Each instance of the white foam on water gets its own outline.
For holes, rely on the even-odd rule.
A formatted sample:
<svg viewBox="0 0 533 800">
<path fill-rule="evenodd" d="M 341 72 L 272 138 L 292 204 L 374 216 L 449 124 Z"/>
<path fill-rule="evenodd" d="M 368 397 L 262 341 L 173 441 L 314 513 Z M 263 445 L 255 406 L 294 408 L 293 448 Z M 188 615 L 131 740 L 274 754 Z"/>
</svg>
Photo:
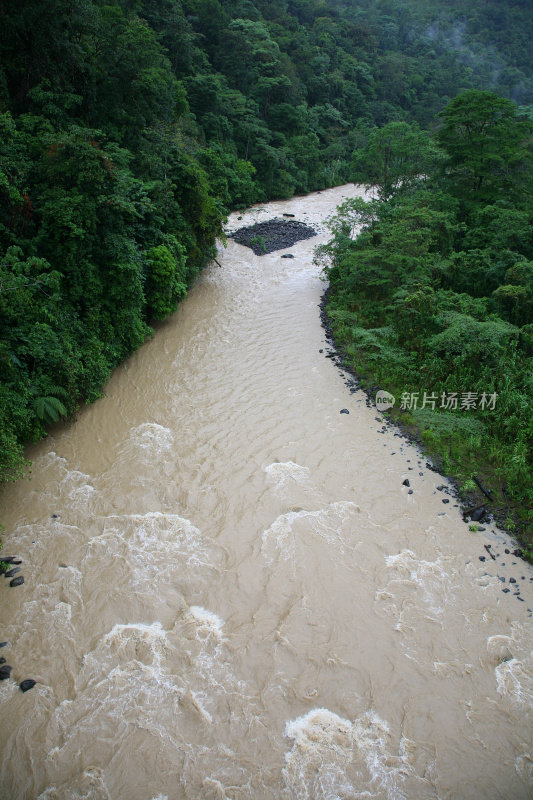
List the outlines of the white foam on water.
<svg viewBox="0 0 533 800">
<path fill-rule="evenodd" d="M 530 785 L 533 784 L 533 751 L 522 754 L 515 759 L 515 769 L 522 779 L 529 783 Z"/>
<path fill-rule="evenodd" d="M 222 629 L 224 625 L 224 621 L 214 613 L 199 606 L 191 606 L 189 611 L 192 617 L 197 621 L 199 629 L 207 630 L 209 633 L 213 633 L 218 639 L 222 639 Z"/>
<path fill-rule="evenodd" d="M 348 501 L 333 502 L 324 508 L 313 511 L 303 509 L 296 511 L 290 511 L 277 517 L 271 525 L 262 534 L 261 553 L 269 565 L 279 558 L 288 561 L 296 562 L 296 552 L 298 545 L 305 543 L 304 534 L 299 535 L 295 529 L 298 522 L 304 520 L 309 524 L 305 526 L 305 535 L 311 534 L 322 539 L 340 555 L 344 554 L 346 550 L 352 550 L 355 543 L 352 539 L 351 532 L 344 530 L 345 524 L 351 520 L 360 509 L 355 503 Z"/>
<path fill-rule="evenodd" d="M 114 515 L 105 518 L 102 533 L 90 541 L 84 561 L 84 572 L 97 572 L 106 562 L 123 571 L 122 579 L 129 579 L 137 591 L 146 591 L 155 584 L 168 582 L 177 572 L 191 580 L 191 571 L 212 571 L 220 568 L 224 562 L 225 554 L 219 546 L 204 539 L 199 530 L 191 521 L 178 515 L 150 512 L 146 514 Z M 188 571 L 183 573 L 185 566 Z"/>
<path fill-rule="evenodd" d="M 155 455 L 170 451 L 174 443 L 174 437 L 172 431 L 168 428 L 156 423 L 150 422 L 145 422 L 131 429 L 129 435 L 128 442 L 141 449 L 150 451 L 150 455 Z"/>
<path fill-rule="evenodd" d="M 287 462 L 275 462 L 263 468 L 268 478 L 275 484 L 277 489 L 281 489 L 291 485 L 291 483 L 304 484 L 309 481 L 309 468 L 301 466 L 291 460 Z"/>
<path fill-rule="evenodd" d="M 62 507 L 85 514 L 92 514 L 96 495 L 94 486 L 90 483 L 90 476 L 76 469 L 70 469 L 67 461 L 64 457 L 58 456 L 56 452 L 51 451 L 36 459 L 34 467 L 34 473 L 39 476 L 39 480 L 43 482 L 45 494 L 49 504 L 57 504 L 58 507 Z"/>
<path fill-rule="evenodd" d="M 487 640 L 487 652 L 490 663 L 497 666 L 504 662 L 509 661 L 513 658 L 513 654 L 512 649 L 513 641 L 511 637 L 504 635 L 492 635 Z"/>
<path fill-rule="evenodd" d="M 41 583 L 32 589 L 31 599 L 25 602 L 11 625 L 4 628 L 4 635 L 27 653 L 35 653 L 38 648 L 39 654 L 35 662 L 35 669 L 39 671 L 34 677 L 38 677 L 48 683 L 54 676 L 54 665 L 60 658 L 63 665 L 63 673 L 65 677 L 70 673 L 74 659 L 78 656 L 77 633 L 75 621 L 76 615 L 82 612 L 83 607 L 81 594 L 82 574 L 77 568 L 68 567 L 57 570 L 57 578 L 46 583 Z M 42 640 L 53 642 L 53 647 L 42 648 Z"/>
<path fill-rule="evenodd" d="M 504 661 L 495 667 L 495 672 L 497 684 L 497 689 L 500 694 L 508 697 L 513 703 L 531 708 L 533 708 L 533 675 L 524 663 L 513 657 L 509 660 Z"/>
<path fill-rule="evenodd" d="M 74 781 L 59 785 L 50 786 L 38 795 L 37 800 L 114 800 L 111 795 L 106 785 L 103 771 L 96 767 L 90 767 L 82 773 L 80 777 Z"/>
<path fill-rule="evenodd" d="M 145 422 L 129 430 L 128 434 L 118 448 L 116 458 L 105 476 L 105 483 L 113 486 L 115 474 L 124 471 L 130 476 L 128 490 L 122 487 L 123 499 L 130 504 L 135 503 L 139 487 L 164 490 L 165 484 L 170 481 L 178 459 L 178 452 L 174 445 L 174 434 L 170 429 L 154 422 Z"/>
<path fill-rule="evenodd" d="M 407 800 L 411 788 L 416 784 L 428 783 L 416 775 L 408 760 L 407 748 L 401 746 L 397 755 L 391 754 L 391 738 L 388 726 L 377 714 L 371 711 L 365 712 L 353 721 L 343 718 L 326 708 L 316 708 L 304 715 L 286 723 L 285 736 L 294 741 L 291 750 L 286 753 L 283 774 L 285 785 L 284 797 L 300 800 L 339 800 L 343 798 L 367 798 L 384 797 L 390 800 Z M 426 796 L 436 796 L 431 792 Z"/>
<path fill-rule="evenodd" d="M 166 631 L 160 622 L 115 624 L 84 657 L 71 700 L 65 700 L 53 711 L 46 733 L 47 748 L 44 763 L 49 785 L 58 786 L 58 776 L 82 770 L 87 763 L 96 763 L 111 775 L 115 769 L 111 763 L 120 763 L 122 772 L 132 769 L 149 778 L 154 763 L 150 755 L 157 751 L 162 769 L 177 771 L 186 783 L 192 780 L 195 786 L 206 774 L 219 775 L 229 771 L 234 779 L 243 765 L 227 766 L 227 756 L 217 749 L 222 731 L 231 728 L 231 740 L 245 740 L 257 712 L 249 703 L 251 693 L 246 685 L 235 678 L 231 655 L 221 634 L 225 622 L 213 612 L 200 606 L 193 606 L 179 614 L 172 628 Z M 108 753 L 93 731 L 104 731 L 99 738 L 117 743 Z M 217 796 L 200 792 L 196 796 Z"/>
<path fill-rule="evenodd" d="M 99 640 L 94 650 L 85 655 L 76 682 L 74 699 L 63 701 L 53 712 L 47 730 L 48 751 L 44 763 L 49 774 L 62 774 L 65 770 L 80 769 L 89 760 L 104 765 L 124 749 L 124 753 L 137 752 L 134 744 L 141 731 L 144 738 L 154 739 L 176 754 L 179 750 L 178 722 L 181 702 L 187 690 L 183 679 L 173 671 L 168 659 L 172 649 L 167 633 L 159 622 L 149 625 L 141 623 L 117 624 Z M 104 755 L 99 741 L 94 736 L 94 731 L 106 731 L 105 736 L 118 743 L 114 751 Z"/>
<path fill-rule="evenodd" d="M 218 780 L 209 777 L 204 779 L 202 783 L 202 788 L 204 793 L 202 796 L 202 800 L 233 800 L 226 793 L 226 787 Z"/>
<path fill-rule="evenodd" d="M 523 710 L 533 708 L 533 654 L 531 650 L 530 623 L 512 622 L 510 635 L 492 635 L 487 640 L 487 651 L 489 664 L 494 665 L 497 690 L 499 694 L 509 699 L 514 705 L 521 706 Z"/>
<path fill-rule="evenodd" d="M 404 549 L 400 553 L 391 555 L 385 557 L 386 571 L 385 585 L 377 594 L 377 598 L 388 599 L 393 598 L 393 606 L 398 600 L 402 606 L 406 593 L 411 596 L 412 603 L 417 604 L 421 600 L 434 615 L 439 616 L 443 613 L 445 605 L 453 598 L 452 576 L 447 570 L 445 560 L 439 557 L 434 561 L 429 561 L 419 558 L 411 549 Z"/>
</svg>

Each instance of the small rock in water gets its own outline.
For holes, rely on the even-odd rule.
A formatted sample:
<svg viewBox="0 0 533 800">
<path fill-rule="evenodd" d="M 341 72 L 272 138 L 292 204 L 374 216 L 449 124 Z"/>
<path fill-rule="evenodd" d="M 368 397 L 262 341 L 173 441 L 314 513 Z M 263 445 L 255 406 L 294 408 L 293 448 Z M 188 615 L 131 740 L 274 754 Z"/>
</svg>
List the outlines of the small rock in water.
<svg viewBox="0 0 533 800">
<path fill-rule="evenodd" d="M 59 514 L 55 513 L 54 512 L 51 516 L 52 519 L 56 519 L 59 518 Z"/>
<path fill-rule="evenodd" d="M 21 560 L 17 560 L 15 556 L 2 556 L 4 557 L 0 557 L 0 561 L 2 561 L 7 564 L 18 564 L 23 562 Z"/>
<path fill-rule="evenodd" d="M 350 413 L 348 409 L 344 408 L 340 410 L 340 413 L 343 414 L 348 414 Z"/>
<path fill-rule="evenodd" d="M 510 577 L 509 579 L 509 583 L 514 583 L 512 584 L 516 583 L 516 579 L 514 577 Z"/>
<path fill-rule="evenodd" d="M 292 254 L 284 254 L 280 257 L 283 259 L 294 259 L 294 255 Z"/>
<path fill-rule="evenodd" d="M 6 662 L 6 658 L 4 657 L 0 657 L 0 664 L 5 664 Z"/>
<path fill-rule="evenodd" d="M 36 685 L 36 681 L 32 679 L 24 679 L 19 685 L 20 688 L 22 692 L 25 692 L 31 689 Z"/>
<path fill-rule="evenodd" d="M 10 583 L 10 587 L 15 587 L 23 584 L 24 582 L 24 577 L 22 576 L 18 576 L 16 577 L 11 579 Z"/>
<path fill-rule="evenodd" d="M 521 549 L 518 548 L 513 551 L 513 555 L 521 558 L 523 555 L 523 553 Z"/>
<path fill-rule="evenodd" d="M 9 678 L 12 670 L 12 667 L 8 665 L 4 665 L 0 667 L 0 680 L 4 680 Z"/>
<path fill-rule="evenodd" d="M 471 517 L 472 521 L 480 521 L 485 514 L 485 509 L 486 508 L 482 507 L 477 509 L 471 514 Z"/>
<path fill-rule="evenodd" d="M 409 495 L 413 494 L 413 489 L 409 489 L 408 492 Z"/>
<path fill-rule="evenodd" d="M 510 591 L 510 589 L 509 588 L 505 588 L 501 591 L 504 593 L 509 593 Z"/>
<path fill-rule="evenodd" d="M 1 642 L 0 643 L 0 648 L 6 647 L 8 644 L 8 642 L 7 641 L 3 641 Z"/>
<path fill-rule="evenodd" d="M 20 567 L 16 567 L 12 569 L 11 569 L 6 572 L 5 573 L 5 577 L 12 577 L 22 570 L 21 569 Z"/>
<path fill-rule="evenodd" d="M 402 483 L 402 485 L 409 487 L 410 485 L 409 479 L 406 478 Z"/>
<path fill-rule="evenodd" d="M 487 559 L 486 558 L 485 556 L 479 556 L 479 560 L 483 562 Z"/>
<path fill-rule="evenodd" d="M 448 504 L 450 502 L 449 499 L 444 499 L 441 501 L 445 504 Z"/>
</svg>

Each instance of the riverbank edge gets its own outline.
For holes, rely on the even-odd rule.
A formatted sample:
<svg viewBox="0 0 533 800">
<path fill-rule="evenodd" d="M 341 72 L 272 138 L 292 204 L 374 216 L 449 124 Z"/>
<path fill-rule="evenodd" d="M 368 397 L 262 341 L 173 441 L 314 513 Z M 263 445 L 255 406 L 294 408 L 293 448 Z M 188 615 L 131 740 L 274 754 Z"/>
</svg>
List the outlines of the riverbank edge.
<svg viewBox="0 0 533 800">
<path fill-rule="evenodd" d="M 533 565 L 533 544 L 524 527 L 519 515 L 520 506 L 511 501 L 504 505 L 495 501 L 490 501 L 482 490 L 463 492 L 461 488 L 458 476 L 445 469 L 442 456 L 437 449 L 429 448 L 422 438 L 423 430 L 411 421 L 407 422 L 401 409 L 395 409 L 385 412 L 378 409 L 375 402 L 375 394 L 381 387 L 375 381 L 375 377 L 371 374 L 363 380 L 341 344 L 335 337 L 335 332 L 328 310 L 331 288 L 328 282 L 320 300 L 319 306 L 321 322 L 330 351 L 326 356 L 331 359 L 340 372 L 349 375 L 354 386 L 366 395 L 366 406 L 374 409 L 382 418 L 384 424 L 396 428 L 400 435 L 410 443 L 415 445 L 425 459 L 427 468 L 441 475 L 449 483 L 451 496 L 457 501 L 465 524 L 473 524 L 468 518 L 473 510 L 484 507 L 488 518 L 500 531 L 508 536 L 515 544 L 514 555 Z M 506 528 L 503 521 L 511 516 L 517 529 L 512 533 Z"/>
</svg>

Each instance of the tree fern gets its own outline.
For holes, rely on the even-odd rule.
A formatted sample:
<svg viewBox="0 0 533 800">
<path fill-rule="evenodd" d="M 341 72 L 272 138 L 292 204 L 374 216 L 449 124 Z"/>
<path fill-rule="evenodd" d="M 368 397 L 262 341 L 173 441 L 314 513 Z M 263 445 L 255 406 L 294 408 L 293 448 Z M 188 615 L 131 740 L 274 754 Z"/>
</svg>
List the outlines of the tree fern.
<svg viewBox="0 0 533 800">
<path fill-rule="evenodd" d="M 34 398 L 33 403 L 33 408 L 37 417 L 46 424 L 58 421 L 60 417 L 66 415 L 67 411 L 61 400 L 53 396 L 39 396 Z"/>
</svg>

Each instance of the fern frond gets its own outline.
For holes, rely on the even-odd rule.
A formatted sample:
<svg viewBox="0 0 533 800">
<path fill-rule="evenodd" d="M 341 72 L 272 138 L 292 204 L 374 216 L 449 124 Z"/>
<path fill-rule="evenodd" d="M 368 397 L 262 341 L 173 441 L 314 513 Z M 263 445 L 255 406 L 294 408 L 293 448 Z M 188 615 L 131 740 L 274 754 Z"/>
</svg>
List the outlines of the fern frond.
<svg viewBox="0 0 533 800">
<path fill-rule="evenodd" d="M 65 416 L 67 411 L 63 403 L 57 397 L 51 396 L 39 396 L 34 399 L 33 406 L 36 416 L 46 424 L 53 422 L 57 422 L 61 416 Z"/>
</svg>

